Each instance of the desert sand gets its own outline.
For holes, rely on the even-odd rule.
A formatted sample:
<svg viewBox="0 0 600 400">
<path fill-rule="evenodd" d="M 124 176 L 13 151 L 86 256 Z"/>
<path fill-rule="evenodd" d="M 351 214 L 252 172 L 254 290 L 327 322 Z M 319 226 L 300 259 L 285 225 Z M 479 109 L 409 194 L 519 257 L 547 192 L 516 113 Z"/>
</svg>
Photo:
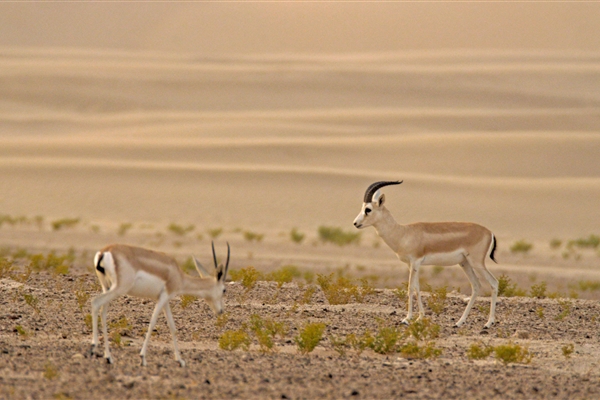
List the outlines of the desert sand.
<svg viewBox="0 0 600 400">
<path fill-rule="evenodd" d="M 342 4 L 257 3 L 145 4 L 54 4 L 0 4 L 0 249 L 20 273 L 27 270 L 26 254 L 72 251 L 76 256 L 65 276 L 36 271 L 23 282 L 9 273 L 0 282 L 0 398 L 387 398 L 593 398 L 599 395 L 598 356 L 600 256 L 597 249 L 567 248 L 568 241 L 600 234 L 600 36 L 597 25 L 600 8 L 590 4 L 503 5 L 499 4 Z M 397 354 L 383 356 L 370 351 L 339 356 L 331 338 L 376 329 L 381 318 L 398 327 L 407 305 L 392 293 L 407 280 L 407 271 L 371 228 L 361 231 L 360 243 L 342 247 L 321 242 L 317 230 L 325 225 L 351 232 L 367 186 L 377 180 L 404 180 L 403 185 L 384 188 L 387 206 L 400 224 L 421 221 L 474 221 L 491 229 L 498 239 L 497 265 L 487 260 L 492 274 L 507 276 L 526 292 L 543 281 L 561 299 L 500 298 L 496 327 L 482 332 L 488 298 L 482 297 L 464 329 L 452 329 L 471 290 L 459 267 L 423 269 L 424 282 L 451 291 L 444 313 L 431 317 L 441 328 L 439 358 L 412 361 Z M 101 358 L 86 358 L 91 334 L 84 321 L 88 308 L 78 308 L 77 289 L 93 296 L 99 292 L 91 266 L 94 251 L 111 242 L 125 242 L 169 253 L 182 262 L 192 253 L 209 262 L 211 233 L 221 250 L 227 240 L 232 246 L 232 270 L 254 267 L 265 274 L 287 265 L 318 274 L 336 273 L 368 278 L 378 291 L 365 303 L 331 306 L 318 288 L 313 304 L 297 305 L 308 283 L 298 278 L 278 293 L 274 283 L 260 283 L 243 302 L 240 282 L 232 282 L 226 301 L 230 322 L 219 327 L 202 301 L 174 309 L 187 370 L 175 367 L 166 325 L 160 327 L 149 348 L 149 368 L 137 367 L 137 354 L 153 307 L 148 301 L 124 298 L 114 302 L 109 317 L 113 322 L 126 315 L 132 326 L 122 332 L 126 345 L 115 348 L 116 365 L 106 366 Z M 249 351 L 228 352 L 217 347 L 219 338 L 226 329 L 239 329 L 253 313 L 283 320 L 290 328 L 273 354 L 261 354 L 255 343 Z M 529 348 L 534 356 L 530 364 L 505 366 L 491 358 L 475 362 L 465 357 L 469 345 L 481 341 L 494 345 L 513 341 Z M 299 355 L 292 340 L 307 320 L 327 323 L 325 339 L 311 355 Z M 525 255 L 510 249 L 520 239 L 534 245 Z M 23 293 L 39 297 L 40 314 L 25 303 Z M 299 245 L 289 238 L 293 228 L 307 236 Z M 76 219 L 72 227 L 54 229 L 54 221 Z M 169 229 L 170 224 L 192 228 L 182 236 Z M 571 359 L 561 354 L 562 346 L 574 345 Z M 47 377 L 48 369 L 56 368 L 57 376 Z M 560 317 L 566 303 L 571 314 Z"/>
</svg>

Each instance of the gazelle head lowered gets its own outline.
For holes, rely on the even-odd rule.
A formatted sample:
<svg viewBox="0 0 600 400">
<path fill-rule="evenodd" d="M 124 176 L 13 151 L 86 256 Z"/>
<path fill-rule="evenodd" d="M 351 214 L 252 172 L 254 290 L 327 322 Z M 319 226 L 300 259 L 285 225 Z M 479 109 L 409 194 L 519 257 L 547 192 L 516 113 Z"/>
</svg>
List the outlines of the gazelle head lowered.
<svg viewBox="0 0 600 400">
<path fill-rule="evenodd" d="M 212 288 L 209 290 L 198 289 L 197 293 L 188 293 L 203 298 L 215 314 L 219 315 L 223 313 L 223 295 L 226 291 L 225 286 L 225 280 L 227 275 L 230 256 L 230 248 L 228 243 L 227 246 L 227 257 L 225 265 L 221 264 L 218 264 L 215 252 L 214 243 L 212 243 L 212 251 L 215 270 L 214 274 L 210 274 L 195 257 L 193 257 L 196 269 L 201 278 L 213 279 Z"/>
<path fill-rule="evenodd" d="M 362 208 L 360 212 L 354 221 L 354 226 L 359 229 L 374 225 L 382 218 L 382 208 L 384 207 L 385 197 L 380 191 L 379 189 L 385 186 L 401 184 L 404 181 L 380 181 L 372 184 L 368 187 L 365 193 Z"/>
</svg>

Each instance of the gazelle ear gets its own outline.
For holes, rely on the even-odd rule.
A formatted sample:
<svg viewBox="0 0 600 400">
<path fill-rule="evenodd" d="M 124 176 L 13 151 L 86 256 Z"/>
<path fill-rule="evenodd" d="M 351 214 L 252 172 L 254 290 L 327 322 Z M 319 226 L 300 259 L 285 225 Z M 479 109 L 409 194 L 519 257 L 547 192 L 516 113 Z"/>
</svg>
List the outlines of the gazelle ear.
<svg viewBox="0 0 600 400">
<path fill-rule="evenodd" d="M 210 275 L 197 259 L 196 260 L 195 256 L 192 256 L 197 271 L 202 278 L 210 276 Z"/>
<path fill-rule="evenodd" d="M 385 199 L 384 193 L 383 195 L 380 191 L 381 190 L 377 190 L 373 196 L 372 199 L 372 203 L 374 203 L 379 206 L 380 206 L 384 203 Z"/>
<path fill-rule="evenodd" d="M 225 274 L 225 267 L 221 264 L 216 271 L 216 275 L 217 281 L 221 281 L 223 279 L 224 282 Z"/>
</svg>

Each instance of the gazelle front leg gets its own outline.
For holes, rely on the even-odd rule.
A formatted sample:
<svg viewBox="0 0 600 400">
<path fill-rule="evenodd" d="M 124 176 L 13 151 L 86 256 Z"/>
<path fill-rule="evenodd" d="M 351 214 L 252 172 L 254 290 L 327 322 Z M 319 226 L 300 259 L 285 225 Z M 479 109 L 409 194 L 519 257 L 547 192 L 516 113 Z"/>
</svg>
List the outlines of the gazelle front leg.
<svg viewBox="0 0 600 400">
<path fill-rule="evenodd" d="M 418 262 L 412 262 L 409 266 L 409 272 L 408 295 L 408 312 L 406 318 L 401 323 L 408 325 L 413 317 L 413 297 L 412 295 L 413 291 L 416 291 L 416 297 L 419 309 L 419 318 L 424 317 L 424 310 L 420 296 L 418 276 L 420 263 Z"/>
<path fill-rule="evenodd" d="M 144 342 L 140 353 L 141 361 L 141 366 L 146 366 L 146 353 L 148 344 L 153 330 L 157 321 L 158 316 L 165 305 L 169 300 L 169 296 L 163 291 L 159 297 L 159 299 L 155 307 Z"/>
<path fill-rule="evenodd" d="M 471 309 L 475 302 L 481 287 L 481 285 L 469 260 L 465 259 L 465 261 L 460 264 L 468 278 L 471 284 L 472 294 L 470 299 L 466 307 L 462 316 L 456 324 L 455 327 L 460 327 L 466 320 L 469 314 Z"/>
<path fill-rule="evenodd" d="M 108 364 L 113 362 L 110 352 L 107 331 L 107 309 L 110 302 L 122 294 L 116 290 L 111 290 L 98 296 L 92 300 L 92 315 L 93 335 L 92 344 L 90 350 L 90 357 L 93 355 L 97 347 L 99 341 L 98 336 L 98 316 L 100 309 L 102 309 L 102 313 L 103 335 L 105 343 L 105 352 L 104 356 Z"/>
<path fill-rule="evenodd" d="M 181 367 L 186 367 L 185 361 L 181 357 L 177 344 L 176 329 L 173 318 L 168 301 L 164 306 L 164 310 L 168 325 L 172 335 L 174 350 L 175 359 L 179 362 Z"/>
</svg>

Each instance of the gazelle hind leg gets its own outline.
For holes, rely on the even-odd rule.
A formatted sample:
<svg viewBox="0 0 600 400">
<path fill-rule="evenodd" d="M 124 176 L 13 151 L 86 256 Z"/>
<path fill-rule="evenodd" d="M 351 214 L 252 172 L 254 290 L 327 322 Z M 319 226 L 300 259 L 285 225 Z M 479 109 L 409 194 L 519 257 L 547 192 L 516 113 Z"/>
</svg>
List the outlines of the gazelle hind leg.
<svg viewBox="0 0 600 400">
<path fill-rule="evenodd" d="M 180 363 L 181 367 L 185 367 L 185 361 L 182 359 L 177 345 L 176 330 L 175 324 L 173 318 L 170 307 L 168 302 L 164 305 L 164 310 L 168 325 L 172 335 L 174 350 L 175 359 Z"/>
<path fill-rule="evenodd" d="M 495 317 L 496 305 L 498 293 L 498 289 L 499 285 L 498 281 L 484 265 L 478 269 L 483 275 L 490 285 L 492 290 L 491 298 L 489 319 L 483 328 L 490 328 L 495 322 Z"/>
<path fill-rule="evenodd" d="M 471 285 L 472 291 L 471 297 L 466 307 L 462 316 L 456 324 L 455 327 L 460 327 L 466 320 L 477 297 L 480 290 L 481 285 L 477 277 L 473 268 L 467 259 L 460 264 L 463 269 L 469 280 Z"/>
<path fill-rule="evenodd" d="M 406 318 L 402 320 L 402 323 L 408 325 L 410 322 L 412 318 L 413 312 L 413 295 L 412 297 L 413 289 L 413 279 L 414 271 L 412 267 L 413 266 L 409 266 L 409 277 L 407 291 L 407 296 L 408 310 Z"/>
</svg>

